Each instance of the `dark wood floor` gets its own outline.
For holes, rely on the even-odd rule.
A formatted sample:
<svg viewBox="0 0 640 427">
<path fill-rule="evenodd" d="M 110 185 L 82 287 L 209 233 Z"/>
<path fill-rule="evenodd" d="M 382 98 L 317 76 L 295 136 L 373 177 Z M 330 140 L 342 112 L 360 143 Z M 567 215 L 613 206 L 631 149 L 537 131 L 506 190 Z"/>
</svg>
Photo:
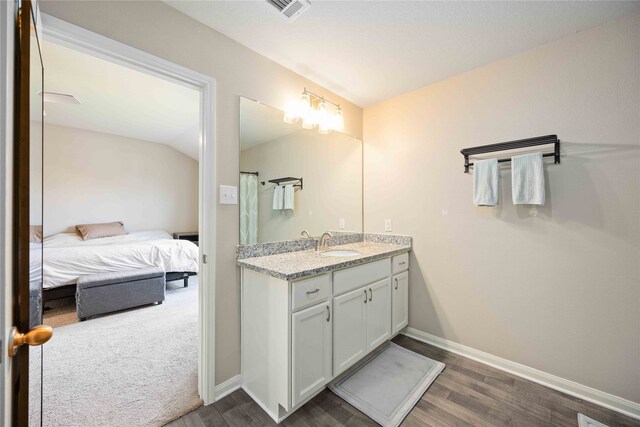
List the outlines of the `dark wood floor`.
<svg viewBox="0 0 640 427">
<path fill-rule="evenodd" d="M 403 336 L 397 336 L 393 342 L 431 358 L 445 363 L 446 367 L 403 422 L 404 426 L 577 426 L 577 413 L 582 413 L 589 417 L 613 427 L 622 426 L 640 426 L 640 422 L 612 411 L 581 400 L 460 356 Z M 202 407 L 169 424 L 170 427 L 236 426 L 272 426 L 276 425 L 264 411 L 242 390 L 239 390 L 211 405 Z M 280 424 L 284 426 L 374 426 L 378 425 L 362 413 L 326 389 Z"/>
</svg>

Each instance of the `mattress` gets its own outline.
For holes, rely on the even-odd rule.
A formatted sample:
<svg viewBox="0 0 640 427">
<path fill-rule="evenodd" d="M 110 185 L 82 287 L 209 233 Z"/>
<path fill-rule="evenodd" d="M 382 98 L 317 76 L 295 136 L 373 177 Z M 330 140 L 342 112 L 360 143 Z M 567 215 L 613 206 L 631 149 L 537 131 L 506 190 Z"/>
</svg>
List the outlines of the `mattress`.
<svg viewBox="0 0 640 427">
<path fill-rule="evenodd" d="M 116 236 L 83 241 L 76 233 L 60 233 L 44 239 L 44 257 L 43 268 L 44 274 L 43 289 L 50 289 L 75 283 L 80 276 L 105 272 L 114 272 L 144 268 L 157 267 L 166 272 L 198 272 L 199 249 L 194 243 L 184 240 L 174 240 L 170 234 L 162 230 L 135 231 L 123 236 Z"/>
</svg>

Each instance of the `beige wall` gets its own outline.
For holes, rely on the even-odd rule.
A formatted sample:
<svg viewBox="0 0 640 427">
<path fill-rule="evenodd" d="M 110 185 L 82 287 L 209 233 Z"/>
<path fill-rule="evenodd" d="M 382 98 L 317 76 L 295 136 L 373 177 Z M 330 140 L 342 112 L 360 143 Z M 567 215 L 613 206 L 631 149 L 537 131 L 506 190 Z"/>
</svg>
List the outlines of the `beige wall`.
<svg viewBox="0 0 640 427">
<path fill-rule="evenodd" d="M 304 88 L 321 93 L 342 106 L 345 119 L 345 133 L 362 137 L 362 109 L 320 87 L 316 84 L 258 54 L 202 24 L 158 1 L 43 1 L 41 7 L 43 13 L 49 14 L 212 77 L 216 79 L 216 94 L 217 178 L 219 184 L 239 185 L 239 97 L 244 96 L 281 109 L 285 108 L 292 99 L 297 99 Z M 237 205 L 217 205 L 216 298 L 218 302 L 216 309 L 216 382 L 220 383 L 240 373 L 239 272 L 235 264 L 235 248 L 239 239 L 239 213 Z"/>
<path fill-rule="evenodd" d="M 410 279 L 410 326 L 418 329 L 640 403 L 640 113 L 640 15 L 636 14 L 389 100 L 364 110 L 365 160 L 365 231 L 382 231 L 385 217 L 394 220 L 394 232 L 413 235 L 414 241 Z M 527 206 L 513 206 L 510 195 L 510 171 L 501 172 L 502 203 L 496 208 L 475 208 L 472 203 L 472 175 L 464 175 L 461 148 L 554 133 L 562 140 L 562 164 L 546 167 L 547 202 L 533 218 Z"/>
<path fill-rule="evenodd" d="M 44 197 L 45 235 L 71 231 L 76 224 L 104 222 L 123 220 L 128 231 L 160 229 L 170 232 L 183 231 L 193 231 L 198 229 L 198 161 L 166 145 L 62 126 L 45 125 L 46 142 L 44 159 L 45 179 Z"/>
<path fill-rule="evenodd" d="M 362 142 L 355 138 L 335 132 L 323 136 L 314 131 L 300 131 L 242 151 L 240 164 L 243 171 L 260 171 L 259 181 L 291 176 L 296 177 L 303 177 L 304 189 L 295 191 L 295 207 L 293 211 L 272 209 L 274 184 L 258 185 L 258 207 L 259 219 L 258 234 L 259 242 L 265 242 L 294 239 L 299 238 L 302 230 L 306 230 L 313 236 L 318 236 L 328 230 L 339 230 L 339 218 L 345 218 L 345 231 L 362 232 Z"/>
</svg>

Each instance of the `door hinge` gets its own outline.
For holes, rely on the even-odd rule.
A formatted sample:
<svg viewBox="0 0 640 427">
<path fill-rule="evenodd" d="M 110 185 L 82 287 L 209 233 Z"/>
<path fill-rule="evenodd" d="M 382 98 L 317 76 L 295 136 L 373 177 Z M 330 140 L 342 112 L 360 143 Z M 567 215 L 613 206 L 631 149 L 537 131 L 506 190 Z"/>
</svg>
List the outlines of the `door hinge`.
<svg viewBox="0 0 640 427">
<path fill-rule="evenodd" d="M 202 260 L 203 264 L 207 264 L 207 261 L 208 259 L 206 254 L 203 254 L 202 256 Z"/>
</svg>

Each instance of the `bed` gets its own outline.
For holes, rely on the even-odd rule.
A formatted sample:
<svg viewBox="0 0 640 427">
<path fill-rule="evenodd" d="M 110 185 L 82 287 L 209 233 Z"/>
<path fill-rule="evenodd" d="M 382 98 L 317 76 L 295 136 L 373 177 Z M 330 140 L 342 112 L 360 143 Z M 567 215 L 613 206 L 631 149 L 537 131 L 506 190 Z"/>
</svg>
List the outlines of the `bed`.
<svg viewBox="0 0 640 427">
<path fill-rule="evenodd" d="M 125 235 L 94 239 L 85 241 L 76 233 L 61 233 L 44 238 L 43 285 L 43 299 L 46 301 L 75 295 L 75 285 L 78 278 L 85 275 L 107 272 L 113 272 L 155 267 L 161 268 L 167 274 L 167 281 L 183 279 L 187 286 L 189 277 L 198 273 L 199 247 L 187 240 L 174 240 L 170 234 L 162 230 L 133 231 Z"/>
</svg>

